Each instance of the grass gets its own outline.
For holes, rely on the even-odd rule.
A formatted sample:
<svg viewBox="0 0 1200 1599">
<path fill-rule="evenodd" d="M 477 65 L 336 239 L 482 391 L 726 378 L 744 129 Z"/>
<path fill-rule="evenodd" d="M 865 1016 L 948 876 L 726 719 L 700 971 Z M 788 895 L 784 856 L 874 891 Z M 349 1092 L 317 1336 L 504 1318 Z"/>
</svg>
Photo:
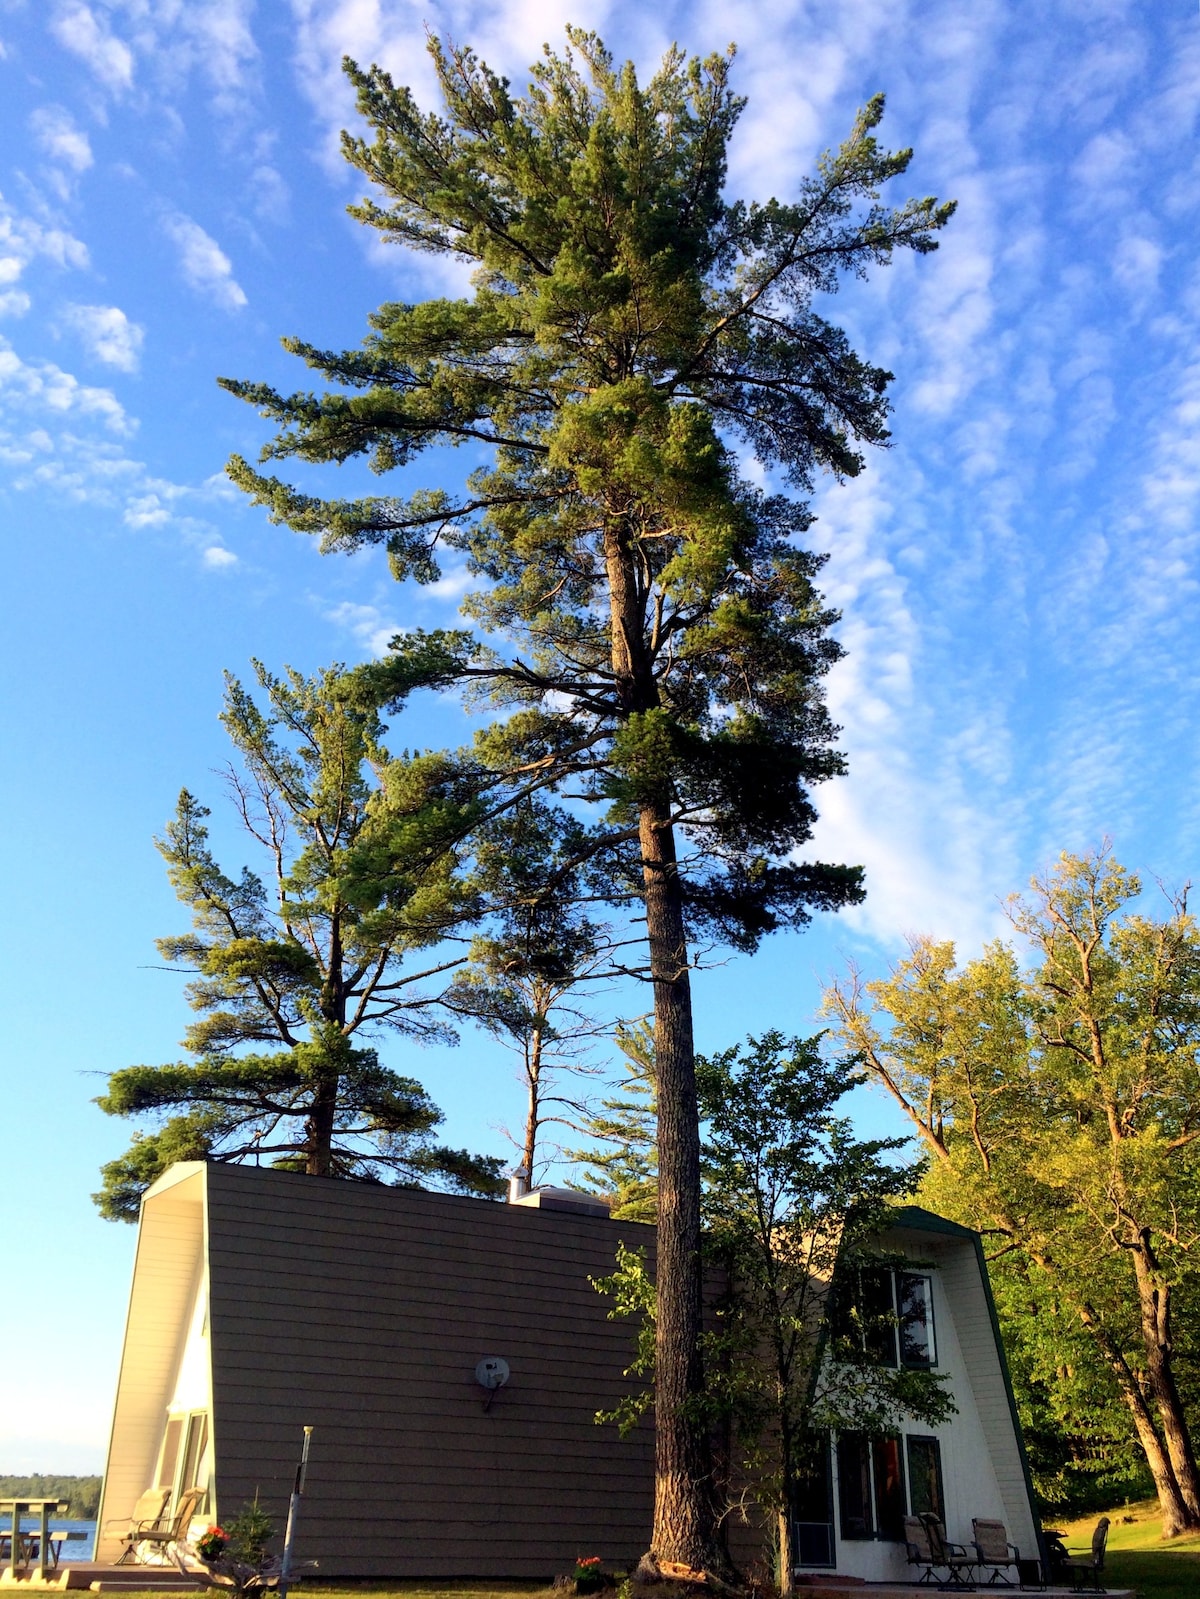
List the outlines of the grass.
<svg viewBox="0 0 1200 1599">
<path fill-rule="evenodd" d="M 1102 1581 L 1107 1588 L 1131 1587 L 1146 1599 L 1195 1599 L 1200 1593 L 1200 1535 L 1163 1542 L 1161 1534 L 1161 1520 L 1156 1501 L 1148 1500 L 1109 1510 L 1110 1522 L 1105 1571 Z M 1060 1524 L 1071 1553 L 1089 1553 L 1091 1537 L 1098 1515 Z"/>
<path fill-rule="evenodd" d="M 1106 1589 L 1133 1589 L 1144 1599 L 1200 1599 L 1200 1535 L 1163 1542 L 1157 1502 L 1150 1500 L 1112 1509 L 1103 1583 Z M 316 1599 L 561 1599 L 561 1595 L 542 1584 L 529 1582 L 449 1580 L 438 1583 L 375 1581 L 338 1585 L 331 1579 L 329 1585 L 309 1576 L 297 1593 Z M 1059 1526 L 1072 1553 L 1087 1554 L 1098 1514 L 1072 1521 L 1047 1522 Z M 169 1595 L 140 1594 L 137 1599 L 179 1599 L 178 1591 Z"/>
</svg>

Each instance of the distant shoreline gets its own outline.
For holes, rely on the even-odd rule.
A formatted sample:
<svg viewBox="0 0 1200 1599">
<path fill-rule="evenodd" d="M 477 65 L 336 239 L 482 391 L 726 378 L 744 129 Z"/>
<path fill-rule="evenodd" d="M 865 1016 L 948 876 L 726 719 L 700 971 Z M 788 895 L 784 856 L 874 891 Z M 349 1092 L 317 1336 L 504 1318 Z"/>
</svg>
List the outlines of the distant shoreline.
<svg viewBox="0 0 1200 1599">
<path fill-rule="evenodd" d="M 102 1480 L 100 1475 L 34 1473 L 28 1474 L 0 1474 L 0 1499 L 19 1497 L 50 1499 L 56 1497 L 68 1505 L 67 1517 L 82 1521 L 92 1521 L 97 1517 Z"/>
</svg>

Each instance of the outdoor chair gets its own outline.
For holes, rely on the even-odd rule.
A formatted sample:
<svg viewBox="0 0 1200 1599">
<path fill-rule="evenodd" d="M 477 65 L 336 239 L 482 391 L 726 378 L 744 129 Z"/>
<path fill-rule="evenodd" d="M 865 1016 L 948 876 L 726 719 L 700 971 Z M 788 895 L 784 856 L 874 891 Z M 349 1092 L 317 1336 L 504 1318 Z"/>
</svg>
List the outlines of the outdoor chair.
<svg viewBox="0 0 1200 1599">
<path fill-rule="evenodd" d="M 165 1513 L 171 1493 L 170 1488 L 159 1487 L 147 1490 L 138 1498 L 128 1522 L 111 1522 L 105 1524 L 104 1533 L 119 1526 L 123 1548 L 116 1564 L 122 1565 L 132 1558 L 136 1543 L 158 1527 Z"/>
<path fill-rule="evenodd" d="M 973 1586 L 973 1575 L 976 1559 L 963 1545 L 952 1542 L 947 1538 L 945 1527 L 939 1517 L 931 1512 L 924 1512 L 919 1518 L 927 1529 L 933 1568 L 945 1568 L 948 1577 L 937 1582 L 940 1589 L 961 1589 Z"/>
<path fill-rule="evenodd" d="M 977 1566 L 993 1568 L 988 1579 L 989 1585 L 998 1583 L 1012 1585 L 1013 1579 L 1006 1574 L 1005 1568 L 1012 1567 L 1019 1573 L 1020 1550 L 1016 1546 L 1008 1542 L 1006 1524 L 998 1520 L 975 1518 L 972 1523 L 974 1547 L 977 1555 Z"/>
<path fill-rule="evenodd" d="M 933 1554 L 928 1529 L 919 1516 L 906 1516 L 903 1521 L 907 1553 L 907 1563 L 925 1568 L 919 1580 L 920 1584 L 931 1583 L 935 1581 Z"/>
<path fill-rule="evenodd" d="M 1104 1568 L 1107 1539 L 1110 1523 L 1109 1518 L 1103 1517 L 1098 1521 L 1091 1540 L 1091 1556 L 1089 1560 L 1072 1558 L 1060 1568 L 1064 1576 L 1071 1576 L 1073 1592 L 1082 1592 L 1088 1587 L 1095 1592 L 1104 1592 L 1099 1576 Z"/>
<path fill-rule="evenodd" d="M 170 1516 L 160 1517 L 158 1524 L 134 1535 L 131 1547 L 138 1549 L 139 1555 L 148 1542 L 152 1548 L 165 1549 L 171 1543 L 179 1543 L 187 1538 L 187 1533 L 198 1504 L 205 1495 L 205 1489 L 190 1489 L 179 1495 L 179 1501 Z"/>
</svg>

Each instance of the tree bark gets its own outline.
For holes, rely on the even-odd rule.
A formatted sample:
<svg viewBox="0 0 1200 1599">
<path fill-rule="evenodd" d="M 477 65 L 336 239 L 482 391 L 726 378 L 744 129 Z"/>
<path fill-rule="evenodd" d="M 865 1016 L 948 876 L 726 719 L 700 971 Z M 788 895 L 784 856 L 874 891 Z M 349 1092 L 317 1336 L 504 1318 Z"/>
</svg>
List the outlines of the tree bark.
<svg viewBox="0 0 1200 1599">
<path fill-rule="evenodd" d="M 1189 1528 L 1189 1513 L 1169 1455 L 1155 1425 L 1153 1415 L 1135 1373 L 1108 1334 L 1092 1307 L 1085 1303 L 1077 1306 L 1080 1319 L 1093 1338 L 1115 1378 L 1122 1398 L 1130 1412 L 1137 1435 L 1153 1479 L 1162 1516 L 1164 1537 L 1174 1537 Z"/>
<path fill-rule="evenodd" d="M 1170 1286 L 1159 1280 L 1148 1234 L 1143 1234 L 1140 1247 L 1132 1252 L 1138 1292 L 1149 1385 L 1158 1415 L 1160 1432 L 1169 1460 L 1179 1502 L 1179 1525 L 1167 1531 L 1167 1519 L 1164 1511 L 1164 1537 L 1200 1530 L 1200 1477 L 1187 1421 L 1174 1375 L 1170 1312 Z"/>
<path fill-rule="evenodd" d="M 534 1164 L 538 1133 L 540 1126 L 540 1075 L 543 1040 L 541 1020 L 535 1027 L 526 1059 L 527 1110 L 521 1162 L 530 1188 L 534 1185 Z"/>
<path fill-rule="evenodd" d="M 655 1004 L 655 1065 L 658 1107 L 658 1212 L 655 1395 L 656 1439 L 656 1488 L 651 1550 L 657 1558 L 681 1562 L 695 1569 L 722 1570 L 726 1563 L 717 1541 L 709 1438 L 698 1402 L 703 1394 L 699 1136 L 689 971 L 681 890 L 672 831 L 667 817 L 646 806 L 641 815 L 641 841 L 650 962 Z"/>
<path fill-rule="evenodd" d="M 703 1410 L 702 1307 L 699 1131 L 688 949 L 668 783 L 657 794 L 640 800 L 639 827 L 650 973 L 654 994 L 658 1169 L 655 1392 L 656 1472 L 650 1558 L 680 1563 L 693 1569 L 724 1573 L 730 1564 L 718 1540 L 711 1443 Z M 610 607 L 612 665 L 622 713 L 627 716 L 655 709 L 660 701 L 645 633 L 645 597 L 638 585 L 627 523 L 617 513 L 605 529 L 605 555 Z"/>
</svg>

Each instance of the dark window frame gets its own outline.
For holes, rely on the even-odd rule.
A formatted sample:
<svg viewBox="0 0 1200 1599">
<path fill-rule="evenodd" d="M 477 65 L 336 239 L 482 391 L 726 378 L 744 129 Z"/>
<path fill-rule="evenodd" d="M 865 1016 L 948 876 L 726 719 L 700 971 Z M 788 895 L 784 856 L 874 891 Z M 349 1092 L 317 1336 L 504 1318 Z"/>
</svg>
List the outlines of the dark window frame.
<svg viewBox="0 0 1200 1599">
<path fill-rule="evenodd" d="M 936 1435 L 905 1434 L 906 1491 L 910 1514 L 917 1515 L 930 1511 L 945 1523 L 945 1497 L 940 1444 L 940 1440 Z M 936 1503 L 918 1508 L 913 1498 L 913 1484 L 925 1478 L 924 1470 L 914 1472 L 913 1461 L 914 1445 L 921 1449 L 928 1448 L 933 1465 L 932 1478 Z"/>
<path fill-rule="evenodd" d="M 905 1369 L 934 1370 L 938 1364 L 936 1325 L 933 1300 L 933 1275 L 927 1271 L 912 1271 L 897 1267 L 894 1271 L 895 1286 L 894 1290 L 897 1316 L 897 1337 L 899 1364 Z M 904 1286 L 905 1281 L 924 1284 L 924 1303 L 926 1315 L 923 1325 L 924 1343 L 929 1352 L 927 1357 L 905 1355 L 905 1333 L 918 1319 L 904 1314 Z"/>
<path fill-rule="evenodd" d="M 881 1366 L 891 1369 L 933 1370 L 938 1367 L 938 1346 L 932 1272 L 900 1266 L 860 1267 L 855 1274 L 855 1289 L 850 1299 L 843 1299 L 834 1307 L 834 1327 L 842 1334 L 848 1333 L 853 1325 L 848 1313 L 851 1303 L 857 1308 L 862 1346 Z M 906 1327 L 912 1321 L 903 1314 L 903 1283 L 907 1281 L 924 1283 L 924 1307 L 927 1313 L 922 1324 L 922 1341 L 930 1353 L 928 1358 L 905 1353 Z"/>
<path fill-rule="evenodd" d="M 836 1450 L 837 1470 L 836 1522 L 840 1539 L 846 1542 L 904 1542 L 903 1520 L 908 1502 L 907 1450 L 903 1434 L 893 1433 L 873 1437 L 863 1433 L 849 1432 L 838 1435 Z M 896 1490 L 889 1505 L 883 1504 L 886 1481 L 886 1453 L 891 1448 L 896 1477 Z"/>
</svg>

